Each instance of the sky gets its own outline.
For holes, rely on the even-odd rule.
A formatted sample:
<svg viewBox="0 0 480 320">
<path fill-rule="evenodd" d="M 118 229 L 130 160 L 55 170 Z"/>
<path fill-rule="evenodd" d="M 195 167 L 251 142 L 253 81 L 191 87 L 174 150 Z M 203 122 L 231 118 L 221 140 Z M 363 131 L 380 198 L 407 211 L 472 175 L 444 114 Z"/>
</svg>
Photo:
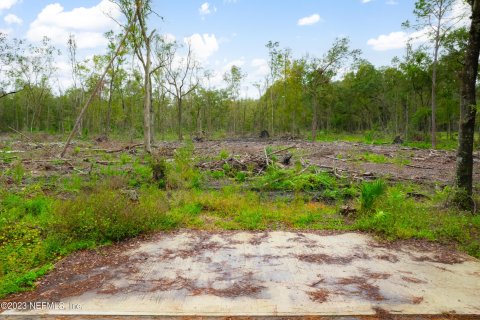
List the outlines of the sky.
<svg viewBox="0 0 480 320">
<path fill-rule="evenodd" d="M 150 22 L 150 27 L 165 35 L 182 43 L 191 42 L 196 57 L 204 68 L 214 72 L 213 85 L 222 87 L 222 76 L 233 65 L 239 66 L 247 75 L 242 91 L 243 95 L 256 96 L 251 84 L 264 78 L 268 73 L 268 52 L 265 46 L 268 41 L 278 41 L 281 48 L 291 48 L 294 57 L 298 58 L 308 53 L 314 56 L 322 56 L 337 37 L 349 37 L 352 48 L 362 49 L 363 57 L 377 66 L 388 65 L 395 56 L 403 57 L 406 42 L 412 31 L 402 30 L 401 25 L 405 20 L 413 20 L 414 0 L 152 0 L 154 11 L 164 19 L 152 15 Z M 102 34 L 110 29 L 119 30 L 117 24 L 109 16 L 122 19 L 118 9 L 108 0 L 0 0 L 0 32 L 6 33 L 11 37 L 24 38 L 32 42 L 39 42 L 45 35 L 51 38 L 55 45 L 65 51 L 69 33 L 76 36 L 80 57 L 90 57 L 94 54 L 105 54 L 106 41 Z M 67 53 L 57 59 L 59 83 L 69 86 L 70 73 Z"/>
</svg>

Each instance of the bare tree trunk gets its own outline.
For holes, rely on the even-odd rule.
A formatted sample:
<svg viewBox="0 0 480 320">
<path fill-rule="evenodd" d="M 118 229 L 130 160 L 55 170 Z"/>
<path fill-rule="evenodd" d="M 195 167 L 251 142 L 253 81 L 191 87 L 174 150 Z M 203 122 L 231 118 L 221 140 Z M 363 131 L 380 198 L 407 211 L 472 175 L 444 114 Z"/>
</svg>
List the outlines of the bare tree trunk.
<svg viewBox="0 0 480 320">
<path fill-rule="evenodd" d="M 313 108 L 312 127 L 312 141 L 315 141 L 316 137 L 318 121 L 318 103 L 316 94 L 314 94 L 313 97 Z"/>
<path fill-rule="evenodd" d="M 273 137 L 274 133 L 274 109 L 273 92 L 273 84 L 272 84 L 272 88 L 270 88 L 271 107 L 271 134 Z M 271 82 L 274 83 L 273 81 Z"/>
<path fill-rule="evenodd" d="M 107 110 L 106 125 L 104 131 L 105 136 L 109 136 L 111 125 L 111 111 L 112 107 L 113 93 L 115 68 L 112 68 L 112 75 L 110 80 L 109 93 L 108 105 Z"/>
<path fill-rule="evenodd" d="M 182 106 L 183 102 L 181 97 L 179 98 L 177 98 L 178 114 L 177 112 L 178 128 L 178 137 L 179 141 L 183 141 L 182 128 Z"/>
<path fill-rule="evenodd" d="M 153 88 L 151 78 L 151 74 L 150 76 L 150 108 L 149 112 L 150 122 L 150 142 L 151 146 L 153 144 L 155 139 L 155 118 L 154 113 L 153 94 Z"/>
<path fill-rule="evenodd" d="M 151 118 L 150 120 L 152 106 L 151 105 L 152 100 L 151 95 L 152 97 L 151 88 L 152 88 L 151 83 L 150 69 L 151 63 L 150 58 L 149 49 L 147 49 L 147 54 L 145 66 L 144 71 L 145 71 L 144 86 L 145 93 L 144 98 L 143 112 L 144 118 L 144 143 L 145 151 L 151 154 Z"/>
<path fill-rule="evenodd" d="M 435 149 L 436 147 L 436 109 L 437 105 L 436 98 L 436 92 L 437 72 L 438 58 L 438 54 L 440 43 L 439 44 L 440 38 L 439 40 L 440 34 L 439 36 L 440 30 L 440 26 L 439 24 L 437 31 L 436 39 L 435 44 L 434 57 L 432 75 L 432 82 L 431 105 L 431 113 L 432 111 L 431 120 L 431 134 L 432 148 Z"/>
<path fill-rule="evenodd" d="M 408 130 L 409 122 L 409 97 L 407 93 L 407 96 L 405 104 L 405 129 L 404 136 L 405 140 L 408 140 L 409 134 Z"/>
<path fill-rule="evenodd" d="M 476 82 L 478 70 L 478 64 L 480 49 L 480 0 L 471 0 L 470 3 L 472 7 L 472 19 L 468 45 L 466 50 L 464 67 L 462 79 L 461 112 L 460 119 L 459 142 L 457 154 L 456 183 L 457 189 L 455 197 L 456 202 L 462 207 L 466 209 L 473 209 L 473 200 L 471 200 L 473 179 L 473 150 L 476 110 Z"/>
</svg>

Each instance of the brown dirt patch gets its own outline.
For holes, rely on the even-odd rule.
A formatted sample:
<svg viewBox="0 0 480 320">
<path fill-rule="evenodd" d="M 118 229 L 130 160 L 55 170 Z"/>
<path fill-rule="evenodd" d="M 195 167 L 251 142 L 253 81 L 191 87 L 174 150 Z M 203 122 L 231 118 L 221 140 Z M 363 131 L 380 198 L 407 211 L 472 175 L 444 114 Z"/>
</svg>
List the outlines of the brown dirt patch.
<svg viewBox="0 0 480 320">
<path fill-rule="evenodd" d="M 225 246 L 219 242 L 210 240 L 213 234 L 205 232 L 192 232 L 191 235 L 192 240 L 187 249 L 165 249 L 160 256 L 161 259 L 172 260 L 178 258 L 185 259 L 198 256 L 202 252 L 208 251 L 213 252 L 217 251 L 221 249 L 226 249 L 230 248 Z"/>
<path fill-rule="evenodd" d="M 249 240 L 249 244 L 254 245 L 258 245 L 265 241 L 269 238 L 269 236 L 268 232 L 264 232 L 262 233 L 254 233 L 252 238 Z"/>
<path fill-rule="evenodd" d="M 347 278 L 342 278 L 338 280 L 337 284 L 342 286 L 337 290 L 346 295 L 350 294 L 359 295 L 369 300 L 380 301 L 386 300 L 381 294 L 379 287 L 375 285 L 368 283 L 366 278 L 360 277 L 349 277 Z"/>
<path fill-rule="evenodd" d="M 323 303 L 327 301 L 329 296 L 329 292 L 327 290 L 323 289 L 321 289 L 311 292 L 308 293 L 310 300 L 320 303 Z"/>
<path fill-rule="evenodd" d="M 163 278 L 151 281 L 155 284 L 151 287 L 150 292 L 161 291 L 168 291 L 187 290 L 191 296 L 206 295 L 212 295 L 220 297 L 234 298 L 244 296 L 252 297 L 258 295 L 266 287 L 256 284 L 252 273 L 248 273 L 241 276 L 240 280 L 236 281 L 231 285 L 223 288 L 216 288 L 210 285 L 208 286 L 197 285 L 197 281 L 180 276 L 178 276 L 174 279 Z"/>
<path fill-rule="evenodd" d="M 424 240 L 411 239 L 409 240 L 401 240 L 393 242 L 382 242 L 370 241 L 369 246 L 376 248 L 380 248 L 392 251 L 402 252 L 409 255 L 412 260 L 419 262 L 433 262 L 443 264 L 449 264 L 449 265 L 462 263 L 469 260 L 471 258 L 463 254 L 458 253 L 454 245 L 444 245 Z M 381 260 L 396 259 L 389 256 L 391 253 L 385 253 L 386 257 Z M 421 252 L 420 255 L 411 253 L 413 252 Z M 376 256 L 380 258 L 383 257 L 383 253 L 382 256 Z"/>
<path fill-rule="evenodd" d="M 412 260 L 419 262 L 425 262 L 425 261 L 443 264 L 453 265 L 454 264 L 459 264 L 464 262 L 467 260 L 465 257 L 459 256 L 459 254 L 454 252 L 442 251 L 441 251 L 432 255 L 414 256 L 413 255 Z"/>
<path fill-rule="evenodd" d="M 350 256 L 333 256 L 325 254 L 302 254 L 294 256 L 301 261 L 310 263 L 325 264 L 335 264 L 342 265 L 350 263 L 356 259 L 369 259 L 368 255 L 361 253 L 356 253 Z"/>
<path fill-rule="evenodd" d="M 423 284 L 427 283 L 427 282 L 414 277 L 410 277 L 402 276 L 402 280 L 403 280 L 407 282 L 418 284 L 423 283 Z"/>
<path fill-rule="evenodd" d="M 160 291 L 165 291 L 180 290 L 185 289 L 191 291 L 196 290 L 197 286 L 196 288 L 194 281 L 181 276 L 176 276 L 175 279 L 162 278 L 154 280 L 151 280 L 152 286 L 149 291 L 151 292 Z"/>
<path fill-rule="evenodd" d="M 324 254 L 303 254 L 299 255 L 295 255 L 300 261 L 309 262 L 307 263 L 328 264 L 347 264 L 353 261 L 354 260 L 353 256 L 348 257 L 332 256 Z"/>
<path fill-rule="evenodd" d="M 393 263 L 397 263 L 399 260 L 399 258 L 395 255 L 390 253 L 386 253 L 384 254 L 383 254 L 375 256 L 375 258 L 386 261 Z"/>
<path fill-rule="evenodd" d="M 370 278 L 368 279 L 384 280 L 389 279 L 392 275 L 388 273 L 374 272 L 372 272 L 368 270 L 363 269 L 363 274 L 364 276 Z"/>
<path fill-rule="evenodd" d="M 419 304 L 425 299 L 422 297 L 412 297 L 411 303 L 412 302 L 414 304 Z"/>
<path fill-rule="evenodd" d="M 246 282 L 238 282 L 229 287 L 220 289 L 214 288 L 200 288 L 196 291 L 194 295 L 204 294 L 217 296 L 220 297 L 234 298 L 244 296 L 250 297 L 258 295 L 266 287 Z"/>
<path fill-rule="evenodd" d="M 318 247 L 321 248 L 322 246 L 317 243 L 317 242 L 307 238 L 304 234 L 300 233 L 296 233 L 295 237 L 290 238 L 286 241 L 293 242 L 303 244 L 309 247 L 310 248 L 314 247 Z"/>
</svg>

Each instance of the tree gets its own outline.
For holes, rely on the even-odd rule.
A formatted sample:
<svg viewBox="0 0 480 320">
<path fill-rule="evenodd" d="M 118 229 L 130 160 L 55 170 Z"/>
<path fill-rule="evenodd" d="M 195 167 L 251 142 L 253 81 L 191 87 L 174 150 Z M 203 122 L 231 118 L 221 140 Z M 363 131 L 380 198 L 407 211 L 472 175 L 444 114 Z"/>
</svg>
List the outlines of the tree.
<svg viewBox="0 0 480 320">
<path fill-rule="evenodd" d="M 117 3 L 129 24 L 133 22 L 134 30 L 129 38 L 135 53 L 142 66 L 144 78 L 143 88 L 144 92 L 143 107 L 143 120 L 144 142 L 144 147 L 147 152 L 151 154 L 151 144 L 153 137 L 153 127 L 152 123 L 153 119 L 152 94 L 152 63 L 152 49 L 153 41 L 155 36 L 156 30 L 149 31 L 147 24 L 148 18 L 154 12 L 151 8 L 151 0 L 135 0 L 135 2 L 128 0 L 117 0 Z"/>
<path fill-rule="evenodd" d="M 4 90 L 11 84 L 7 76 L 6 78 L 6 70 L 8 70 L 8 66 L 11 65 L 13 57 L 12 47 L 9 42 L 6 34 L 0 32 L 0 89 L 1 87 L 0 95 L 0 99 L 16 93 L 19 91 L 17 90 L 10 91 Z"/>
<path fill-rule="evenodd" d="M 120 78 L 118 75 L 120 72 L 121 67 L 125 60 L 123 56 L 127 53 L 125 51 L 121 51 L 118 55 L 111 67 L 108 73 L 109 77 L 109 91 L 107 113 L 106 117 L 105 130 L 104 135 L 108 136 L 111 129 L 112 105 L 114 89 L 119 86 Z M 121 35 L 115 35 L 112 30 L 104 34 L 109 41 L 108 46 L 108 53 L 104 57 L 106 62 L 115 55 L 116 42 L 120 39 Z"/>
<path fill-rule="evenodd" d="M 269 59 L 268 64 L 270 69 L 270 73 L 268 81 L 269 79 L 271 82 L 271 86 L 273 87 L 276 81 L 279 77 L 281 73 L 283 53 L 279 49 L 279 42 L 270 41 L 265 45 L 269 52 Z M 270 89 L 271 118 L 271 134 L 274 135 L 275 129 L 274 125 L 275 121 L 274 91 Z"/>
<path fill-rule="evenodd" d="M 320 96 L 322 93 L 322 88 L 329 83 L 332 78 L 336 76 L 341 67 L 349 60 L 356 60 L 361 51 L 357 49 L 353 50 L 349 48 L 349 38 L 337 38 L 334 42 L 326 54 L 321 58 L 317 58 L 305 59 L 308 61 L 307 66 L 307 87 L 312 99 L 312 109 L 313 111 L 311 129 L 313 142 L 316 138 L 316 134 L 318 125 L 319 101 Z"/>
<path fill-rule="evenodd" d="M 237 111 L 235 106 L 240 93 L 240 88 L 242 79 L 245 78 L 245 74 L 243 74 L 241 68 L 233 65 L 230 70 L 230 71 L 224 74 L 223 79 L 228 85 L 227 89 L 231 100 L 232 100 L 234 106 L 232 110 L 233 114 L 233 133 L 236 134 Z"/>
<path fill-rule="evenodd" d="M 110 60 L 97 83 L 92 93 L 87 101 L 81 110 L 77 118 L 73 128 L 70 134 L 60 155 L 60 157 L 64 157 L 73 137 L 77 131 L 84 114 L 88 107 L 92 102 L 97 93 L 101 89 L 99 88 L 103 85 L 103 81 L 108 71 L 112 65 L 117 55 L 121 52 L 128 37 L 134 26 L 135 20 L 131 20 L 128 24 L 129 25 L 125 28 L 125 32 L 118 45 L 114 55 L 112 56 Z"/>
<path fill-rule="evenodd" d="M 50 79 L 56 69 L 54 66 L 54 57 L 61 53 L 52 46 L 48 37 L 44 37 L 39 45 L 28 44 L 23 40 L 14 39 L 14 52 L 11 57 L 11 63 L 8 70 L 9 76 L 14 80 L 16 91 L 23 89 L 26 94 L 26 120 L 25 125 L 32 132 L 34 128 L 39 129 L 49 129 L 50 121 L 49 123 L 50 108 L 49 104 L 44 103 L 46 98 L 51 92 L 50 87 Z M 44 126 L 42 128 L 42 117 L 44 112 L 43 107 L 47 108 Z"/>
<path fill-rule="evenodd" d="M 416 0 L 414 12 L 417 19 L 418 24 L 414 27 L 418 30 L 426 30 L 428 35 L 433 43 L 432 87 L 431 88 L 431 135 L 432 147 L 436 148 L 436 120 L 437 98 L 437 67 L 440 49 L 443 45 L 446 35 L 454 28 L 460 17 L 454 17 L 453 14 L 454 5 L 457 0 Z M 408 27 L 409 25 L 408 20 L 404 25 Z"/>
<path fill-rule="evenodd" d="M 187 42 L 187 54 L 185 58 L 176 59 L 176 52 L 178 48 L 178 44 L 172 44 L 167 47 L 167 59 L 165 74 L 167 83 L 164 88 L 175 98 L 177 106 L 178 138 L 181 142 L 183 139 L 182 128 L 183 106 L 183 99 L 197 88 L 199 81 L 197 75 L 197 73 L 199 66 L 193 55 L 191 42 Z"/>
<path fill-rule="evenodd" d="M 457 189 L 455 197 L 456 202 L 462 207 L 466 209 L 473 209 L 473 200 L 471 200 L 473 179 L 473 149 L 475 125 L 476 111 L 477 106 L 476 101 L 476 84 L 478 73 L 478 69 L 480 49 L 480 0 L 469 0 L 468 2 L 472 9 L 471 23 L 468 43 L 466 51 L 461 86 L 461 113 L 459 139 L 459 143 L 457 152 L 456 185 Z"/>
</svg>

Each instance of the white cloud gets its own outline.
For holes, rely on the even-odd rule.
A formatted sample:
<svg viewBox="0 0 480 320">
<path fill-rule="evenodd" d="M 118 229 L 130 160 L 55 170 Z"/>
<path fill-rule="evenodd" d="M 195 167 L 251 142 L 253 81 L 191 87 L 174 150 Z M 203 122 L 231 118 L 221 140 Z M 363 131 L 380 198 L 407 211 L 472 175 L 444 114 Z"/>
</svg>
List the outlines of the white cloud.
<svg viewBox="0 0 480 320">
<path fill-rule="evenodd" d="M 4 17 L 4 21 L 8 24 L 16 24 L 21 25 L 23 22 L 23 20 L 17 16 L 13 14 L 9 14 Z"/>
<path fill-rule="evenodd" d="M 196 57 L 202 61 L 206 60 L 217 51 L 218 51 L 219 47 L 215 34 L 205 34 L 201 35 L 197 33 L 189 37 L 184 38 L 184 43 L 191 43 L 192 49 Z"/>
<path fill-rule="evenodd" d="M 409 33 L 403 31 L 393 32 L 385 35 L 381 35 L 376 38 L 368 39 L 367 44 L 377 51 L 384 51 L 404 48 L 409 40 L 413 44 L 419 44 L 428 42 L 429 34 L 428 26 L 421 30 Z M 468 26 L 470 21 L 469 16 L 471 9 L 467 3 L 463 0 L 456 0 L 447 18 L 450 24 L 455 24 L 457 27 L 462 26 Z M 397 4 L 397 0 L 388 0 L 386 4 Z"/>
<path fill-rule="evenodd" d="M 27 38 L 32 41 L 39 41 L 45 36 L 51 38 L 54 44 L 66 45 L 70 34 L 74 34 L 77 41 L 78 48 L 93 48 L 106 45 L 107 41 L 102 34 L 107 31 L 118 28 L 118 26 L 108 15 L 118 19 L 122 16 L 117 6 L 109 0 L 102 0 L 98 5 L 88 8 L 83 7 L 75 8 L 70 11 L 64 11 L 64 8 L 58 3 L 50 4 L 45 7 L 31 24 L 27 34 Z"/>
<path fill-rule="evenodd" d="M 200 6 L 199 11 L 200 15 L 207 15 L 211 13 L 210 6 L 211 5 L 207 2 L 204 3 Z"/>
<path fill-rule="evenodd" d="M 373 47 L 374 50 L 379 51 L 386 51 L 388 50 L 404 48 L 408 40 L 408 33 L 401 31 L 397 32 L 392 32 L 387 35 L 381 35 L 376 38 L 369 39 L 367 42 L 368 45 Z"/>
<path fill-rule="evenodd" d="M 207 2 L 206 2 L 202 4 L 198 10 L 200 15 L 202 18 L 202 20 L 204 20 L 206 16 L 212 13 L 217 11 L 217 9 L 214 5 L 213 9 L 210 4 Z"/>
<path fill-rule="evenodd" d="M 0 0 L 0 11 L 3 10 L 7 10 L 14 6 L 18 1 L 19 0 Z"/>
<path fill-rule="evenodd" d="M 423 30 L 417 31 L 410 34 L 404 31 L 392 32 L 386 35 L 381 35 L 376 38 L 369 39 L 366 43 L 370 46 L 376 51 L 385 51 L 405 48 L 407 43 L 410 39 L 411 44 L 416 44 L 428 41 L 427 29 Z"/>
<path fill-rule="evenodd" d="M 387 0 L 386 3 L 388 5 L 397 5 L 399 4 L 398 1 L 394 0 Z"/>
<path fill-rule="evenodd" d="M 13 31 L 11 28 L 6 29 L 2 28 L 0 28 L 0 34 L 10 35 Z"/>
<path fill-rule="evenodd" d="M 268 63 L 265 59 L 261 58 L 256 58 L 251 61 L 251 65 L 254 69 L 255 70 L 253 76 L 262 78 L 269 74 L 270 73 Z"/>
<path fill-rule="evenodd" d="M 365 4 L 370 2 L 373 0 L 362 0 L 362 3 Z"/>
<path fill-rule="evenodd" d="M 167 33 L 162 35 L 163 40 L 167 43 L 174 43 L 176 41 L 176 37 L 172 34 L 171 33 Z"/>
<path fill-rule="evenodd" d="M 453 22 L 459 20 L 459 25 L 464 27 L 468 27 L 470 24 L 470 20 L 469 18 L 471 14 L 471 8 L 469 4 L 466 1 L 462 0 L 457 0 L 454 4 L 452 9 L 451 16 Z"/>
<path fill-rule="evenodd" d="M 305 17 L 302 18 L 298 20 L 297 24 L 300 26 L 304 26 L 313 25 L 317 23 L 321 20 L 321 18 L 319 14 L 313 14 L 313 15 Z"/>
</svg>

